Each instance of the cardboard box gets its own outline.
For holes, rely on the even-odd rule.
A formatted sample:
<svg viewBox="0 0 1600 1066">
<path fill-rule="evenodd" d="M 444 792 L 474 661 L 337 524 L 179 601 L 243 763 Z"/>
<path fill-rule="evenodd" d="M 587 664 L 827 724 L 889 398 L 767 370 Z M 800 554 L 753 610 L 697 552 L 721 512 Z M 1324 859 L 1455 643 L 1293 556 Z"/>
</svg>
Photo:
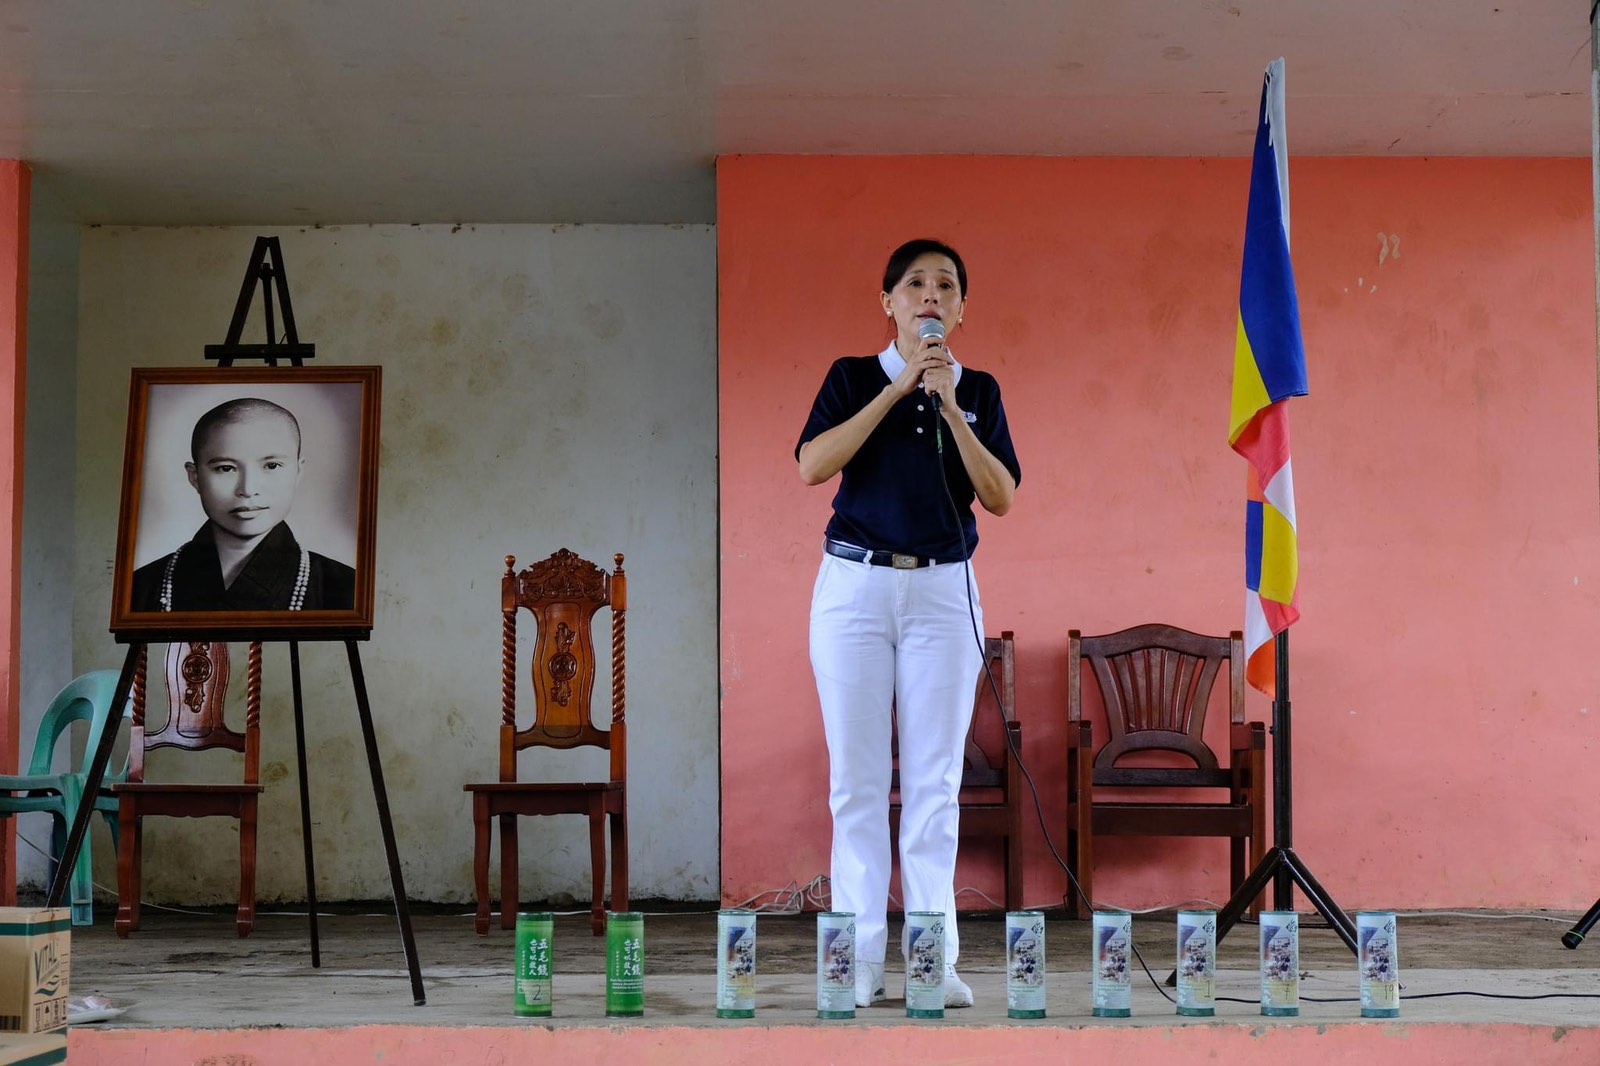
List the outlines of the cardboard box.
<svg viewBox="0 0 1600 1066">
<path fill-rule="evenodd" d="M 41 909 L 0 907 L 0 1036 L 36 1034 L 65 1029 L 68 1023 L 68 1002 L 70 971 L 70 908 Z"/>
<path fill-rule="evenodd" d="M 67 1063 L 67 1033 L 0 1037 L 0 1066 L 55 1066 Z"/>
</svg>

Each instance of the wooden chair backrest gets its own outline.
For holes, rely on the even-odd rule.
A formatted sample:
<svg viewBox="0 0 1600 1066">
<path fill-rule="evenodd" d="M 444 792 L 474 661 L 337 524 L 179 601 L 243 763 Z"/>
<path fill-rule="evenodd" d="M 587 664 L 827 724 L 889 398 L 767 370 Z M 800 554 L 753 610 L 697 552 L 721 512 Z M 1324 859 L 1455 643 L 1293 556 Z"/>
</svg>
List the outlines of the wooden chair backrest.
<svg viewBox="0 0 1600 1066">
<path fill-rule="evenodd" d="M 1076 630 L 1069 632 L 1068 722 L 1082 721 L 1081 674 L 1084 660 L 1091 665 L 1104 702 L 1110 736 L 1094 757 L 1096 784 L 1226 784 L 1226 770 L 1220 770 L 1216 754 L 1204 739 L 1204 725 L 1213 687 L 1223 665 L 1227 665 L 1230 722 L 1244 723 L 1244 660 L 1242 634 L 1236 631 L 1226 637 L 1202 635 L 1170 625 L 1147 624 L 1104 635 L 1084 637 Z M 1194 771 L 1116 767 L 1118 760 L 1133 752 L 1172 751 L 1193 761 Z"/>
<path fill-rule="evenodd" d="M 226 699 L 230 669 L 229 651 L 226 642 L 176 642 L 169 645 L 166 660 L 168 715 L 160 729 L 150 733 L 146 727 L 147 649 L 141 651 L 133 686 L 133 718 L 130 736 L 128 780 L 144 782 L 145 752 L 164 747 L 194 751 L 221 748 L 245 754 L 244 784 L 259 784 L 260 735 L 261 643 L 249 644 L 246 721 L 243 733 L 231 729 L 226 723 Z"/>
<path fill-rule="evenodd" d="M 995 686 L 999 691 L 999 705 L 1006 725 L 1016 721 L 1014 643 L 1008 632 L 1003 638 L 987 637 L 984 642 L 987 672 L 980 670 L 977 682 L 973 722 L 966 739 L 962 786 L 976 788 L 1004 788 L 1006 783 L 1007 740 L 1001 731 L 990 729 L 995 696 L 989 685 L 989 674 L 993 675 Z M 977 742 L 980 734 L 998 734 L 998 746 L 992 755 Z"/>
<path fill-rule="evenodd" d="M 516 573 L 514 556 L 507 555 L 502 584 L 502 704 L 500 781 L 516 781 L 516 753 L 533 745 L 564 750 L 589 745 L 610 750 L 610 779 L 623 782 L 626 776 L 625 642 L 626 586 L 622 552 L 614 556 L 615 570 L 611 573 L 563 548 L 546 559 Z M 605 606 L 611 610 L 611 708 L 609 729 L 596 727 L 593 702 L 597 665 L 593 636 L 594 616 Z M 519 609 L 531 613 L 536 629 L 530 665 L 534 710 L 532 722 L 524 729 L 517 726 L 517 633 Z"/>
</svg>

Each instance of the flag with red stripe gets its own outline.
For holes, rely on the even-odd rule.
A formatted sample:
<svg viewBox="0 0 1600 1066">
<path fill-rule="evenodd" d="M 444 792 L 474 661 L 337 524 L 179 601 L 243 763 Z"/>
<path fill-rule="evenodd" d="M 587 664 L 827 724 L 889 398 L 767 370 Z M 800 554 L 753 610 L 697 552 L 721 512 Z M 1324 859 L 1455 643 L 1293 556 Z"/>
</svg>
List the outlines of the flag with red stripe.
<svg viewBox="0 0 1600 1066">
<path fill-rule="evenodd" d="M 1280 58 L 1269 65 L 1264 80 L 1252 168 L 1242 265 L 1229 438 L 1230 446 L 1247 460 L 1245 645 L 1248 658 L 1247 677 L 1253 686 L 1270 695 L 1275 694 L 1275 635 L 1298 619 L 1298 552 L 1287 400 L 1308 393 L 1304 350 L 1289 245 L 1289 212 L 1284 110 L 1284 62 Z"/>
</svg>

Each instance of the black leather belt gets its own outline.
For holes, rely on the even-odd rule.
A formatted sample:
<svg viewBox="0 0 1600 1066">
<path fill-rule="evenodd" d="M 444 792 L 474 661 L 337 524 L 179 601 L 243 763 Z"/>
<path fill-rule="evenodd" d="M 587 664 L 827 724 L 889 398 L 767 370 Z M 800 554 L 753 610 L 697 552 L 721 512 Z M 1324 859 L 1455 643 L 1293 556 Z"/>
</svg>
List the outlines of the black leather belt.
<svg viewBox="0 0 1600 1066">
<path fill-rule="evenodd" d="M 857 562 L 864 562 L 877 566 L 891 567 L 897 569 L 916 569 L 936 565 L 938 561 L 913 555 L 883 551 L 874 551 L 825 538 L 824 549 L 827 554 Z"/>
</svg>

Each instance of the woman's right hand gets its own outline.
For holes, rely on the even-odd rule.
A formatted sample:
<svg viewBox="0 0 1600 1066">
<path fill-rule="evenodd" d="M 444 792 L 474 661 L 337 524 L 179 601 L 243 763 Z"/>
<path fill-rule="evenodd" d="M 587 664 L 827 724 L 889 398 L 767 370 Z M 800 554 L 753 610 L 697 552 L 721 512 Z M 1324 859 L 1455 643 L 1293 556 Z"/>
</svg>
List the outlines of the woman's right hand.
<svg viewBox="0 0 1600 1066">
<path fill-rule="evenodd" d="M 907 362 L 905 367 L 892 384 L 897 396 L 904 398 L 922 386 L 924 374 L 932 368 L 953 365 L 954 361 L 943 346 L 942 341 L 934 339 L 921 340 L 917 350 Z"/>
</svg>

